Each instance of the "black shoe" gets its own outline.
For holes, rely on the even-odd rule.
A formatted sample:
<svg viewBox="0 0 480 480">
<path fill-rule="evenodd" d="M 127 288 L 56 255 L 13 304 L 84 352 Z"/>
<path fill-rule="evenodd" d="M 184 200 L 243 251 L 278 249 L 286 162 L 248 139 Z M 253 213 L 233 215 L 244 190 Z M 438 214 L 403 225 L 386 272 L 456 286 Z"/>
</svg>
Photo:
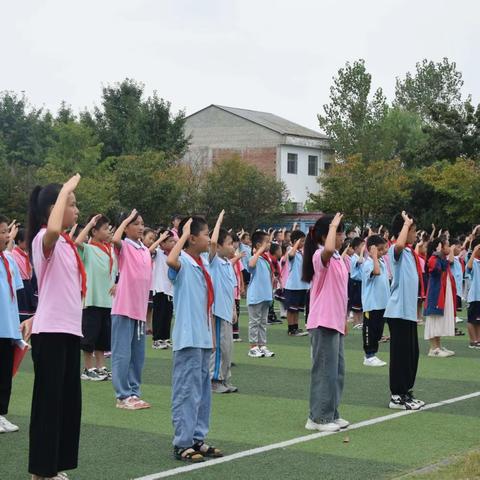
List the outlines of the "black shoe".
<svg viewBox="0 0 480 480">
<path fill-rule="evenodd" d="M 308 334 L 308 332 L 298 328 L 293 330 L 292 330 L 288 332 L 288 335 L 291 336 L 301 337 L 302 336 L 307 336 Z"/>
</svg>

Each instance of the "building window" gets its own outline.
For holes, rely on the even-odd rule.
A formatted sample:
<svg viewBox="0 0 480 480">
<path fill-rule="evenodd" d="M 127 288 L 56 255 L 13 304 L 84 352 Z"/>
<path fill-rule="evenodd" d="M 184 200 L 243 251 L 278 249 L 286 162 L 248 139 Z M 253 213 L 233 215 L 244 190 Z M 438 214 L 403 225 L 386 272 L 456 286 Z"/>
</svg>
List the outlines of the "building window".
<svg viewBox="0 0 480 480">
<path fill-rule="evenodd" d="M 308 175 L 311 176 L 318 176 L 318 156 L 314 156 L 310 155 L 308 157 Z"/>
<path fill-rule="evenodd" d="M 287 162 L 287 173 L 290 174 L 297 174 L 298 168 L 298 155 L 294 153 L 288 153 Z"/>
<path fill-rule="evenodd" d="M 324 162 L 324 170 L 326 171 L 330 169 L 331 167 L 331 162 Z"/>
</svg>

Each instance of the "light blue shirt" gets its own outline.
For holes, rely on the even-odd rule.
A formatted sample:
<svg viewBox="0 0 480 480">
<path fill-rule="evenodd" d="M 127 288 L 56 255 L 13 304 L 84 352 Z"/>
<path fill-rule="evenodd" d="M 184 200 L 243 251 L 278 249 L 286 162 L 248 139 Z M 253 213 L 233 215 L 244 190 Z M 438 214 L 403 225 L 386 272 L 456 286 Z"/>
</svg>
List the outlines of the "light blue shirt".
<svg viewBox="0 0 480 480">
<path fill-rule="evenodd" d="M 12 284 L 14 291 L 14 298 L 12 299 L 10 288 L 4 263 L 0 259 L 0 338 L 5 338 L 18 340 L 23 338 L 19 329 L 20 321 L 17 300 L 16 291 L 24 288 L 18 267 L 12 255 L 4 251 L 5 258 L 7 259 L 12 279 Z"/>
<path fill-rule="evenodd" d="M 353 280 L 358 281 L 362 281 L 362 264 L 359 260 L 359 255 L 354 253 L 351 257 L 350 260 L 350 278 Z"/>
<path fill-rule="evenodd" d="M 251 251 L 251 247 L 240 242 L 239 247 L 240 253 L 244 253 L 247 254 L 243 257 L 241 259 L 244 269 L 248 271 L 248 262 L 252 256 Z"/>
<path fill-rule="evenodd" d="M 287 255 L 288 259 L 288 267 L 289 271 L 285 288 L 289 290 L 308 290 L 310 287 L 309 283 L 302 281 L 303 256 L 298 250 L 293 258 Z"/>
<path fill-rule="evenodd" d="M 174 287 L 174 302 L 175 320 L 172 337 L 173 343 L 173 350 L 176 351 L 189 347 L 211 349 L 213 346 L 211 329 L 209 327 L 207 311 L 208 293 L 204 274 L 201 268 L 189 254 L 183 251 L 179 258 L 181 266 L 179 271 L 169 268 L 168 275 Z"/>
<path fill-rule="evenodd" d="M 456 288 L 457 296 L 462 297 L 463 287 L 463 271 L 461 263 L 458 257 L 455 257 L 454 260 L 452 271 L 454 277 Z"/>
<path fill-rule="evenodd" d="M 480 301 L 480 260 L 474 259 L 473 261 L 473 265 L 472 269 L 467 269 L 471 279 L 470 286 L 468 293 L 467 300 L 469 303 L 472 302 Z"/>
<path fill-rule="evenodd" d="M 395 258 L 394 245 L 389 248 L 389 258 L 391 262 L 393 278 L 390 297 L 388 301 L 385 313 L 385 318 L 394 318 L 403 319 L 417 322 L 417 309 L 419 285 L 419 279 L 415 259 L 412 251 L 408 247 L 402 250 L 399 259 Z"/>
<path fill-rule="evenodd" d="M 213 308 L 213 314 L 218 317 L 230 323 L 233 321 L 234 295 L 234 289 L 237 285 L 237 281 L 234 269 L 231 263 L 228 259 L 222 258 L 217 255 L 210 261 L 209 269 L 213 282 L 215 294 Z"/>
<path fill-rule="evenodd" d="M 380 271 L 380 275 L 373 275 L 374 266 L 374 262 L 372 258 L 368 258 L 363 264 L 362 269 L 362 304 L 364 312 L 369 312 L 375 310 L 383 310 L 386 308 L 390 294 L 390 286 L 387 269 L 383 258 L 379 258 Z"/>
<path fill-rule="evenodd" d="M 247 291 L 247 305 L 255 305 L 267 301 L 271 302 L 273 299 L 273 291 L 271 273 L 269 262 L 260 256 L 254 268 L 247 267 L 251 275 L 250 282 Z"/>
</svg>

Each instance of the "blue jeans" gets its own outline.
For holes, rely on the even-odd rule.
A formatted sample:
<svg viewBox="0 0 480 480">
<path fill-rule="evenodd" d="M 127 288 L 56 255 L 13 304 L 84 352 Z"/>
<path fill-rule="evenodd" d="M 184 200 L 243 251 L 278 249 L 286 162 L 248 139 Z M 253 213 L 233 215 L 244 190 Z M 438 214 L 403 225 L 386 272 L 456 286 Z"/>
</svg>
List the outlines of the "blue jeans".
<svg viewBox="0 0 480 480">
<path fill-rule="evenodd" d="M 174 431 L 173 445 L 182 448 L 188 448 L 198 441 L 204 441 L 208 433 L 211 407 L 211 384 L 209 367 L 212 350 L 199 348 L 184 348 L 173 353 L 173 361 L 172 416 Z"/>
<path fill-rule="evenodd" d="M 145 322 L 137 321 L 121 315 L 112 315 L 111 355 L 112 375 L 112 382 L 116 395 L 116 399 L 124 399 L 134 395 L 140 397 L 141 393 L 140 391 L 141 379 L 145 355 Z"/>
</svg>

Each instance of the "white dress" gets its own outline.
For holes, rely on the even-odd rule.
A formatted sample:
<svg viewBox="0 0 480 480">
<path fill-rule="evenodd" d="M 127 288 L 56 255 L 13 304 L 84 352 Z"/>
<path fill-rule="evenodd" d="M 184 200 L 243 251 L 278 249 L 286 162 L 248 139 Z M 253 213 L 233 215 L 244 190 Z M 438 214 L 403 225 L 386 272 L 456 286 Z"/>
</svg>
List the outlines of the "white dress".
<svg viewBox="0 0 480 480">
<path fill-rule="evenodd" d="M 444 311 L 444 315 L 430 315 L 426 316 L 425 323 L 424 338 L 428 340 L 435 337 L 455 336 L 455 322 L 456 300 L 453 295 L 453 291 L 449 275 L 447 275 L 446 288 L 446 294 Z"/>
</svg>

